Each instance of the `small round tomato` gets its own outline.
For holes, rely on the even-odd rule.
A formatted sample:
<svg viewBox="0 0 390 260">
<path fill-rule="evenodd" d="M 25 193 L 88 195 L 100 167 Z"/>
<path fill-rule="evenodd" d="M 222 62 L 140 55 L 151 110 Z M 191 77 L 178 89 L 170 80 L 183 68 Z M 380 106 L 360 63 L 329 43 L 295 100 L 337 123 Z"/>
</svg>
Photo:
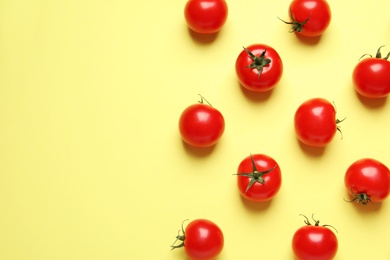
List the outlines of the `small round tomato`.
<svg viewBox="0 0 390 260">
<path fill-rule="evenodd" d="M 237 174 L 237 183 L 240 194 L 246 199 L 257 202 L 262 202 L 270 200 L 277 194 L 280 189 L 282 181 L 281 172 L 280 167 L 274 159 L 264 154 L 255 154 L 249 156 L 242 160 L 238 167 Z"/>
<path fill-rule="evenodd" d="M 258 92 L 264 92 L 272 89 L 278 83 L 282 76 L 283 72 L 283 64 L 281 59 L 276 50 L 269 46 L 264 44 L 254 44 L 244 48 L 239 55 L 236 61 L 235 68 L 238 79 L 242 86 L 251 91 Z"/>
<path fill-rule="evenodd" d="M 390 92 L 390 61 L 387 60 L 390 56 L 390 51 L 386 57 L 382 58 L 380 50 L 383 46 L 381 46 L 378 50 L 375 57 L 371 57 L 361 60 L 355 67 L 353 71 L 353 79 L 355 90 L 361 95 L 368 98 L 382 98 L 387 96 Z M 364 57 L 365 55 L 361 56 Z"/>
<path fill-rule="evenodd" d="M 227 3 L 223 0 L 188 0 L 185 6 L 184 13 L 187 24 L 191 30 L 198 33 L 205 34 L 210 34 L 218 32 L 226 22 L 228 13 L 228 8 Z"/>
<path fill-rule="evenodd" d="M 310 146 L 319 147 L 323 147 L 331 142 L 336 132 L 336 130 L 341 131 L 337 125 L 345 119 L 341 120 L 336 119 L 336 111 L 334 107 L 328 100 L 321 98 L 314 98 L 306 101 L 300 105 L 295 114 L 294 120 L 295 132 L 298 139 L 303 143 Z"/>
<path fill-rule="evenodd" d="M 303 216 L 307 219 L 304 221 L 306 225 L 298 229 L 295 233 L 292 240 L 292 248 L 295 256 L 297 260 L 330 260 L 334 258 L 337 252 L 338 248 L 338 240 L 334 232 L 327 228 L 332 226 L 326 225 L 320 226 L 318 220 L 314 220 L 316 224 L 312 225 L 311 224 L 306 216 Z"/>
<path fill-rule="evenodd" d="M 364 205 L 368 204 L 370 202 L 376 203 L 385 200 L 388 196 L 390 192 L 390 172 L 387 166 L 380 162 L 374 159 L 369 158 L 365 158 L 356 161 L 350 165 L 346 172 L 344 180 L 346 189 L 347 189 L 350 195 L 354 197 L 351 201 L 355 201 Z"/>
<path fill-rule="evenodd" d="M 198 104 L 191 105 L 184 110 L 181 115 L 179 121 L 179 129 L 182 139 L 187 143 L 195 147 L 209 147 L 217 143 L 217 142 L 221 137 L 224 131 L 225 125 L 224 117 L 222 116 L 221 112 L 213 107 L 201 96 L 201 99 Z M 207 104 L 204 103 L 205 100 Z"/>
<path fill-rule="evenodd" d="M 172 245 L 171 248 L 172 250 L 178 248 L 184 247 L 185 252 L 190 260 L 211 260 L 216 258 L 220 254 L 223 249 L 224 243 L 224 237 L 222 232 L 220 228 L 213 222 L 209 220 L 205 219 L 198 219 L 190 222 L 184 231 L 183 224 L 182 225 L 181 230 L 183 234 L 182 235 L 178 234 L 174 243 L 175 244 L 177 240 L 182 241 L 180 245 Z"/>
<path fill-rule="evenodd" d="M 282 21 L 288 24 L 292 25 L 290 32 L 295 32 L 302 36 L 309 37 L 317 37 L 323 34 L 328 27 L 330 23 L 331 19 L 331 11 L 328 3 L 324 0 L 293 0 L 290 4 L 289 8 L 290 22 Z"/>
</svg>

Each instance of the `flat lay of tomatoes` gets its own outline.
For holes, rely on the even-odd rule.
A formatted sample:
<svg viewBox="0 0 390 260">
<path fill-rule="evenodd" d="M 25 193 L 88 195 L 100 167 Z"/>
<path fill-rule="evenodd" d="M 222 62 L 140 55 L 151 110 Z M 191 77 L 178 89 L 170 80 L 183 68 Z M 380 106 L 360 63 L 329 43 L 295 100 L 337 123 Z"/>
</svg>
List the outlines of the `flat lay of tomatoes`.
<svg viewBox="0 0 390 260">
<path fill-rule="evenodd" d="M 227 19 L 228 13 L 228 8 L 227 3 L 223 0 L 188 0 L 185 6 L 184 13 L 187 24 L 189 28 L 195 32 L 202 34 L 210 34 L 218 32 L 222 28 L 225 23 Z"/>
<path fill-rule="evenodd" d="M 337 130 L 341 131 L 337 124 L 344 121 L 336 119 L 336 110 L 332 103 L 325 99 L 321 98 L 313 98 L 306 101 L 300 105 L 295 113 L 294 122 L 295 132 L 298 139 L 304 144 L 315 147 L 323 147 L 330 143 L 334 137 Z"/>
<path fill-rule="evenodd" d="M 205 219 L 197 219 L 192 221 L 186 226 L 185 231 L 182 222 L 181 233 L 183 234 L 178 234 L 174 243 L 171 247 L 172 250 L 178 248 L 184 247 L 185 252 L 190 260 L 213 260 L 220 254 L 223 249 L 224 245 L 224 236 L 220 228 L 213 222 L 209 220 Z M 178 241 L 182 242 L 178 245 L 173 245 Z"/>
<path fill-rule="evenodd" d="M 246 199 L 257 202 L 262 202 L 270 200 L 277 194 L 281 187 L 282 179 L 280 167 L 274 159 L 264 154 L 252 154 L 242 160 L 238 167 L 237 174 L 237 184 L 240 194 Z"/>
<path fill-rule="evenodd" d="M 283 64 L 279 55 L 275 49 L 265 44 L 254 44 L 245 48 L 241 51 L 236 60 L 235 68 L 238 79 L 241 85 L 250 91 L 259 92 L 265 92 L 274 88 L 281 78 L 283 73 Z"/>
<path fill-rule="evenodd" d="M 382 98 L 387 96 L 390 92 L 390 61 L 387 60 L 390 56 L 390 51 L 386 56 L 382 58 L 381 51 L 382 45 L 377 51 L 375 58 L 371 56 L 360 61 L 355 67 L 353 71 L 353 76 L 352 76 L 355 89 L 359 94 L 365 97 L 370 98 Z M 362 58 L 365 56 L 367 55 L 363 55 Z"/>
<path fill-rule="evenodd" d="M 290 3 L 289 10 L 290 21 L 282 21 L 292 26 L 290 32 L 295 32 L 300 35 L 307 37 L 317 37 L 323 34 L 328 27 L 330 23 L 331 19 L 331 10 L 329 4 L 324 0 L 294 0 Z"/>
<path fill-rule="evenodd" d="M 294 233 L 292 241 L 292 246 L 293 252 L 297 260 L 330 260 L 334 258 L 337 253 L 338 247 L 338 240 L 334 232 L 328 228 L 333 226 L 326 225 L 320 226 L 318 220 L 314 220 L 316 224 L 312 225 L 309 220 L 305 215 L 305 226 L 300 228 Z"/>
<path fill-rule="evenodd" d="M 201 100 L 196 104 L 194 104 L 186 108 L 182 113 L 179 120 L 179 129 L 182 139 L 188 144 L 195 147 L 209 147 L 215 145 L 221 137 L 224 131 L 225 127 L 225 123 L 224 118 L 220 111 L 211 106 L 201 95 Z"/>
<path fill-rule="evenodd" d="M 377 160 L 370 158 L 365 158 L 356 161 L 349 166 L 345 174 L 344 180 L 346 189 L 353 198 L 351 201 L 355 201 L 364 205 L 366 205 L 371 202 L 376 203 L 380 202 L 386 199 L 390 192 L 390 172 L 388 167 L 382 163 Z"/>
</svg>

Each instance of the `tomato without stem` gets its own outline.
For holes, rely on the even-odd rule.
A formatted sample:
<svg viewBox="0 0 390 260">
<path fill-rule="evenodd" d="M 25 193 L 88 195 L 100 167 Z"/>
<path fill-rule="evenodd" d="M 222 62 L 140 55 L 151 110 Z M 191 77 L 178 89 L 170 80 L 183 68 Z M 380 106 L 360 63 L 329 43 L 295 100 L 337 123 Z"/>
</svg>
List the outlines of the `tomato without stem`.
<svg viewBox="0 0 390 260">
<path fill-rule="evenodd" d="M 174 243 L 175 244 L 177 240 L 182 242 L 178 245 L 172 245 L 171 248 L 172 250 L 178 248 L 184 247 L 185 252 L 190 260 L 211 260 L 216 258 L 220 254 L 223 249 L 224 243 L 224 237 L 222 232 L 220 228 L 213 222 L 209 220 L 205 219 L 198 219 L 190 222 L 184 231 L 183 224 L 181 230 L 182 234 L 178 234 Z"/>
<path fill-rule="evenodd" d="M 278 83 L 282 76 L 283 72 L 283 64 L 281 59 L 276 50 L 269 46 L 264 44 L 254 44 L 244 48 L 238 56 L 236 60 L 235 68 L 238 79 L 242 86 L 251 91 L 258 92 L 263 92 L 271 90 Z"/>
<path fill-rule="evenodd" d="M 306 101 L 299 106 L 295 114 L 294 121 L 295 132 L 298 139 L 303 143 L 310 146 L 317 147 L 323 147 L 332 141 L 337 130 L 341 131 L 337 124 L 341 122 L 345 119 L 341 120 L 336 119 L 336 111 L 334 107 L 328 100 L 321 98 L 314 98 Z"/>
<path fill-rule="evenodd" d="M 330 23 L 331 19 L 331 11 L 328 3 L 324 0 L 293 0 L 290 4 L 289 8 L 290 22 L 282 20 L 284 23 L 292 25 L 290 32 L 295 32 L 300 35 L 307 37 L 317 37 L 323 34 L 328 27 Z"/>
<path fill-rule="evenodd" d="M 355 67 L 353 71 L 353 76 L 352 76 L 355 89 L 359 94 L 365 97 L 370 98 L 382 98 L 387 96 L 390 92 L 390 61 L 387 60 L 390 56 L 390 51 L 386 57 L 382 58 L 380 50 L 383 46 L 381 46 L 378 50 L 375 57 L 371 57 L 361 60 Z M 364 57 L 365 55 L 361 56 Z"/>
<path fill-rule="evenodd" d="M 370 202 L 376 203 L 385 200 L 388 196 L 390 192 L 390 172 L 387 166 L 380 162 L 374 159 L 369 158 L 365 158 L 356 161 L 349 166 L 345 174 L 344 180 L 345 186 L 349 193 L 353 198 L 351 201 L 355 201 L 364 205 L 368 204 Z"/>
<path fill-rule="evenodd" d="M 280 189 L 282 181 L 281 172 L 280 167 L 274 159 L 264 154 L 255 154 L 249 156 L 242 160 L 238 167 L 237 174 L 237 183 L 240 194 L 246 199 L 257 202 L 262 202 L 270 200 L 277 194 Z"/>
<path fill-rule="evenodd" d="M 179 120 L 179 129 L 182 139 L 187 143 L 195 147 L 209 147 L 216 144 L 221 137 L 224 131 L 225 127 L 225 123 L 224 118 L 220 111 L 212 107 L 209 103 L 207 104 L 204 103 L 205 99 L 201 96 L 201 101 L 197 104 L 192 105 L 186 108 L 182 113 Z"/>
<path fill-rule="evenodd" d="M 294 234 L 292 241 L 292 248 L 295 256 L 297 260 L 329 260 L 333 259 L 337 252 L 338 248 L 338 241 L 336 235 L 327 227 L 333 227 L 329 225 L 320 226 L 318 222 L 320 221 L 313 219 L 316 223 L 312 226 L 308 218 L 304 215 L 306 225 L 298 229 Z"/>
<path fill-rule="evenodd" d="M 223 0 L 188 0 L 185 6 L 184 13 L 187 24 L 190 29 L 198 33 L 205 34 L 210 34 L 218 32 L 222 28 L 225 23 L 227 19 L 228 13 L 228 8 L 227 3 Z"/>
</svg>

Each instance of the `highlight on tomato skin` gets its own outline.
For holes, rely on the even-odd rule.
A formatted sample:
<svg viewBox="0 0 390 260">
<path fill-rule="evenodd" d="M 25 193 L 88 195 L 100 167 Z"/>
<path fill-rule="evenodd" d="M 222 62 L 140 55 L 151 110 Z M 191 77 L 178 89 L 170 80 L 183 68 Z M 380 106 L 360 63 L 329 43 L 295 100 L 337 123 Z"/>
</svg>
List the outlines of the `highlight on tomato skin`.
<svg viewBox="0 0 390 260">
<path fill-rule="evenodd" d="M 385 200 L 390 195 L 390 170 L 384 163 L 372 158 L 364 158 L 356 161 L 351 164 L 346 171 L 344 178 L 345 187 L 351 198 L 353 199 L 345 201 L 356 202 L 363 205 L 379 203 Z"/>
<path fill-rule="evenodd" d="M 195 219 L 188 224 L 184 230 L 184 222 L 188 220 L 182 222 L 181 230 L 179 230 L 178 234 L 175 241 L 171 246 L 171 250 L 184 247 L 185 253 L 190 260 L 212 260 L 216 258 L 222 252 L 224 245 L 224 237 L 223 233 L 221 229 L 218 225 L 211 221 L 207 219 Z"/>
<path fill-rule="evenodd" d="M 184 14 L 186 22 L 189 28 L 193 31 L 200 34 L 211 34 L 216 33 L 221 30 L 227 19 L 228 15 L 228 6 L 225 0 L 188 0 L 185 6 L 184 10 Z"/>
</svg>

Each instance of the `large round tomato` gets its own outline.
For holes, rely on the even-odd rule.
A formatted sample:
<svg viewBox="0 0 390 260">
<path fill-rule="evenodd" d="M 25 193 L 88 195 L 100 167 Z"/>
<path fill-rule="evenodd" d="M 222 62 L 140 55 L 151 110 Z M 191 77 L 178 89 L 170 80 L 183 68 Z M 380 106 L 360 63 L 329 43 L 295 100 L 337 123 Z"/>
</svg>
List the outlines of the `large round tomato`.
<svg viewBox="0 0 390 260">
<path fill-rule="evenodd" d="M 336 130 L 340 130 L 337 125 L 337 124 L 343 120 L 336 120 L 336 112 L 334 107 L 328 100 L 321 98 L 314 98 L 306 101 L 300 105 L 295 114 L 294 120 L 295 132 L 298 139 L 303 143 L 310 146 L 319 147 L 323 147 L 330 143 L 334 136 L 336 132 Z"/>
<path fill-rule="evenodd" d="M 217 142 L 221 137 L 224 131 L 225 125 L 224 117 L 222 116 L 221 112 L 213 107 L 209 104 L 205 104 L 204 101 L 205 100 L 201 95 L 201 101 L 197 104 L 192 105 L 186 108 L 182 113 L 179 120 L 179 129 L 181 136 L 184 141 L 190 145 L 197 147 L 209 147 L 217 143 Z"/>
<path fill-rule="evenodd" d="M 215 258 L 220 254 L 223 249 L 224 243 L 224 237 L 222 232 L 220 228 L 213 222 L 209 220 L 205 219 L 198 219 L 194 220 L 188 224 L 185 231 L 182 224 L 182 235 L 179 234 L 176 238 L 176 241 L 182 241 L 182 243 L 178 245 L 172 245 L 171 248 L 173 249 L 177 248 L 184 247 L 186 255 L 188 256 L 190 260 L 211 260 Z"/>
<path fill-rule="evenodd" d="M 269 46 L 264 44 L 254 44 L 244 48 L 239 55 L 236 61 L 235 68 L 238 79 L 242 86 L 249 90 L 257 92 L 264 92 L 272 89 L 280 81 L 283 71 L 283 64 L 279 55 L 276 50 Z"/>
<path fill-rule="evenodd" d="M 293 0 L 290 4 L 289 8 L 290 22 L 283 21 L 292 25 L 291 32 L 295 32 L 303 36 L 308 37 L 316 37 L 322 35 L 329 25 L 331 20 L 331 11 L 328 3 L 324 0 Z"/>
<path fill-rule="evenodd" d="M 361 95 L 368 98 L 379 98 L 386 97 L 390 92 L 390 61 L 386 60 L 390 57 L 390 52 L 385 58 L 381 58 L 380 47 L 377 52 L 376 57 L 371 57 L 361 60 L 355 67 L 353 71 L 353 79 L 355 90 Z"/>
<path fill-rule="evenodd" d="M 184 13 L 187 24 L 190 29 L 198 33 L 205 34 L 209 34 L 218 32 L 223 26 L 227 19 L 228 12 L 228 8 L 227 3 L 223 0 L 188 0 L 185 6 Z"/>
<path fill-rule="evenodd" d="M 312 219 L 316 222 L 312 226 L 307 217 L 304 217 L 307 219 L 305 221 L 306 225 L 298 229 L 295 233 L 292 240 L 292 248 L 295 256 L 297 260 L 329 260 L 333 259 L 337 252 L 338 248 L 338 241 L 336 235 L 326 225 L 322 226 L 319 225 L 319 221 Z"/>
<path fill-rule="evenodd" d="M 358 160 L 350 165 L 346 172 L 344 180 L 346 188 L 350 194 L 353 198 L 352 201 L 356 201 L 365 205 L 370 202 L 377 203 L 375 202 L 380 202 L 387 198 L 390 192 L 390 172 L 387 166 L 380 162 L 374 159 L 368 158 Z"/>
<path fill-rule="evenodd" d="M 262 154 L 255 154 L 249 156 L 242 160 L 238 167 L 237 174 L 237 183 L 239 191 L 243 197 L 249 200 L 257 202 L 262 202 L 267 201 L 271 199 L 277 194 L 280 189 L 282 181 L 281 172 L 280 168 L 276 161 L 272 158 L 266 155 Z"/>
</svg>

